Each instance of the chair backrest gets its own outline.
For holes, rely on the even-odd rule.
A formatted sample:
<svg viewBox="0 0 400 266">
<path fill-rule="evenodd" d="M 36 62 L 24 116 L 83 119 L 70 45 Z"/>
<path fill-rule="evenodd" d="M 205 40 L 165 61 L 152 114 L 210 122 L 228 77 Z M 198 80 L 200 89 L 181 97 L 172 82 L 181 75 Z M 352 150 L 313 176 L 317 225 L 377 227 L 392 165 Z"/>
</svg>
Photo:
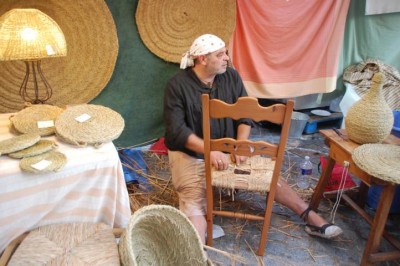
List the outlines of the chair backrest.
<svg viewBox="0 0 400 266">
<path fill-rule="evenodd" d="M 258 102 L 257 98 L 251 97 L 240 97 L 237 102 L 233 104 L 229 104 L 217 99 L 210 99 L 208 94 L 202 94 L 203 118 L 203 126 L 204 154 L 206 166 L 206 173 L 211 173 L 210 152 L 216 150 L 238 155 L 250 157 L 256 155 L 267 155 L 276 160 L 275 168 L 280 170 L 286 146 L 290 125 L 294 102 L 290 100 L 285 104 L 276 104 L 266 107 L 261 106 Z M 211 139 L 210 119 L 220 119 L 222 118 L 231 118 L 236 120 L 244 118 L 251 119 L 256 122 L 265 121 L 276 124 L 281 125 L 281 133 L 279 143 L 270 143 L 266 141 L 236 140 L 232 138 Z M 274 171 L 273 180 L 276 175 L 276 180 L 280 173 Z"/>
</svg>

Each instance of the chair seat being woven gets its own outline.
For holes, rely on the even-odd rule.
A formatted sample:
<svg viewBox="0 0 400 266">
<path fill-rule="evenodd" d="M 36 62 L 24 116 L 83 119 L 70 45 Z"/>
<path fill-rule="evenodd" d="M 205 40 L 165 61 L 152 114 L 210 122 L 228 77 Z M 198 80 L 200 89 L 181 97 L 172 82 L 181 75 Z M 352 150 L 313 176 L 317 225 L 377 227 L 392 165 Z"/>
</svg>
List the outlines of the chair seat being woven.
<svg viewBox="0 0 400 266">
<path fill-rule="evenodd" d="M 118 250 L 114 235 L 110 227 L 101 223 L 72 223 L 70 224 L 58 224 L 43 226 L 31 231 L 22 242 L 10 260 L 8 265 L 92 265 L 120 265 Z"/>
<path fill-rule="evenodd" d="M 237 167 L 234 163 L 230 163 L 228 169 L 220 171 L 213 168 L 212 173 L 212 185 L 218 187 L 233 189 L 244 189 L 252 191 L 265 192 L 269 192 L 275 161 L 270 158 L 258 156 L 254 156 L 249 158 L 243 163 L 238 166 Z"/>
</svg>

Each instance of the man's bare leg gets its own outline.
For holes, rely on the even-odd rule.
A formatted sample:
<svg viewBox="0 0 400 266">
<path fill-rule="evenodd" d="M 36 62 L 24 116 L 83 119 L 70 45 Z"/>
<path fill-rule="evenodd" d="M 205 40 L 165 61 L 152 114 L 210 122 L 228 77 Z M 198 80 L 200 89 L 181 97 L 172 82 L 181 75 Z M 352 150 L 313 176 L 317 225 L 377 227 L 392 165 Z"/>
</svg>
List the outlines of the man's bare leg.
<svg viewBox="0 0 400 266">
<path fill-rule="evenodd" d="M 196 229 L 200 236 L 202 243 L 205 244 L 205 236 L 207 227 L 207 223 L 205 218 L 206 217 L 201 215 L 197 215 L 195 216 L 190 216 L 189 219 L 192 223 L 193 225 Z"/>
</svg>

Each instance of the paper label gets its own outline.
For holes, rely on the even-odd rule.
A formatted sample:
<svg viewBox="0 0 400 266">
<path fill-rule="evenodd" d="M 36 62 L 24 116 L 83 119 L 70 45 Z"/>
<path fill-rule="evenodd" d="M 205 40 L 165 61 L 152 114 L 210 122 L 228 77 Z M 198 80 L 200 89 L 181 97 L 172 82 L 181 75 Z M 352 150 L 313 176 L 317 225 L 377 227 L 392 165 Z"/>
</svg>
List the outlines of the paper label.
<svg viewBox="0 0 400 266">
<path fill-rule="evenodd" d="M 52 162 L 47 160 L 42 160 L 37 163 L 30 166 L 38 170 L 42 170 L 48 167 Z"/>
<path fill-rule="evenodd" d="M 37 124 L 38 128 L 45 128 L 54 127 L 54 121 L 52 120 L 49 120 L 45 121 L 38 121 Z"/>
<path fill-rule="evenodd" d="M 83 122 L 84 122 L 90 119 L 91 117 L 91 116 L 85 113 L 86 114 L 83 114 L 75 118 L 76 121 L 77 119 L 77 121 L 82 123 Z"/>
</svg>

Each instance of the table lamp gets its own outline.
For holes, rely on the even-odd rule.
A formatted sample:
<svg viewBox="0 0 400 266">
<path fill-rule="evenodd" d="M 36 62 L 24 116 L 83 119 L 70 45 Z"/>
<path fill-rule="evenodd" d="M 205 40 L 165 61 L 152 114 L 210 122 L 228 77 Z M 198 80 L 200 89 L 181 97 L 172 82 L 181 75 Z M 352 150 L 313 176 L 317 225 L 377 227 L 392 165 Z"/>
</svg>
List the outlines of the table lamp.
<svg viewBox="0 0 400 266">
<path fill-rule="evenodd" d="M 67 52 L 66 42 L 63 32 L 55 21 L 47 15 L 37 9 L 29 8 L 13 9 L 3 14 L 0 18 L 0 61 L 6 61 L 21 60 L 25 62 L 26 68 L 26 73 L 20 88 L 20 94 L 23 100 L 35 104 L 45 103 L 52 95 L 52 89 L 50 85 L 47 81 L 41 69 L 41 59 L 52 57 L 57 57 L 66 56 Z M 44 88 L 39 91 L 39 84 L 42 84 Z"/>
</svg>

